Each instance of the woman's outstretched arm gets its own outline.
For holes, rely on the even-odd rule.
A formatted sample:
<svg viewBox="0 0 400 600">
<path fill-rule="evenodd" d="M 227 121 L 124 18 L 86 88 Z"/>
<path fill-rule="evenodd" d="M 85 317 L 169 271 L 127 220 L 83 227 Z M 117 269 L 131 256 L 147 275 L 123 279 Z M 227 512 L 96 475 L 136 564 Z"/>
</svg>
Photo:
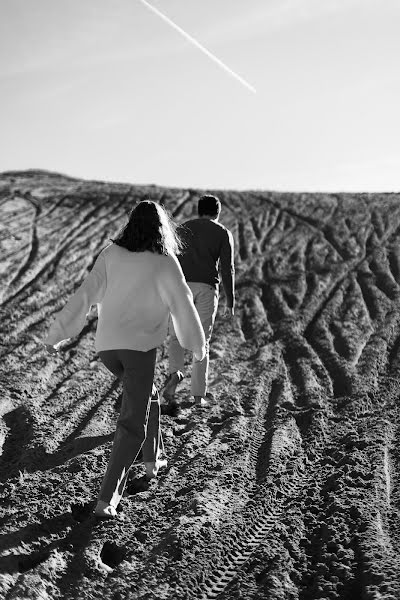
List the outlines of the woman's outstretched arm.
<svg viewBox="0 0 400 600">
<path fill-rule="evenodd" d="M 80 286 L 60 312 L 56 314 L 55 320 L 51 326 L 47 336 L 43 341 L 48 346 L 56 346 L 63 341 L 79 334 L 85 323 L 87 314 L 93 304 L 100 302 L 104 294 L 106 286 L 106 269 L 103 251 L 97 259 L 91 271 Z"/>
</svg>

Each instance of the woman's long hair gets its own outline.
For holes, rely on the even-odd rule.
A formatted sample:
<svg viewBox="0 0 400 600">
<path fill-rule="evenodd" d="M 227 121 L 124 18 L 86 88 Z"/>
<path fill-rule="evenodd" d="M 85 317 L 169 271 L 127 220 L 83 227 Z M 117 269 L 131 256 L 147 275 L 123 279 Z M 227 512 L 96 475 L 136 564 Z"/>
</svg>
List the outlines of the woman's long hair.
<svg viewBox="0 0 400 600">
<path fill-rule="evenodd" d="M 168 255 L 172 253 L 179 254 L 183 246 L 182 242 L 176 231 L 176 226 L 166 211 L 161 205 L 149 200 L 145 200 L 138 203 L 131 211 L 128 222 L 121 230 L 113 242 L 118 245 L 132 252 L 139 252 L 148 251 L 160 254 Z"/>
</svg>

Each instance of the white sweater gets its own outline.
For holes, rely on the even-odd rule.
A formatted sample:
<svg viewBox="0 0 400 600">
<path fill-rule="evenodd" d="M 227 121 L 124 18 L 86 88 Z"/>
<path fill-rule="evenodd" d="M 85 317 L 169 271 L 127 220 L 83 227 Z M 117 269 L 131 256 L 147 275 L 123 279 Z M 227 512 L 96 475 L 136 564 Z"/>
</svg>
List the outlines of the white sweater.
<svg viewBox="0 0 400 600">
<path fill-rule="evenodd" d="M 115 349 L 129 349 L 147 351 L 158 346 L 164 341 L 168 331 L 169 314 L 171 315 L 177 337 L 181 345 L 203 357 L 205 352 L 205 338 L 199 317 L 194 305 L 191 290 L 187 285 L 181 267 L 175 255 L 166 256 L 148 251 L 140 252 L 131 252 L 115 244 L 110 244 L 99 255 L 92 270 L 81 285 L 62 310 L 57 315 L 44 342 L 51 345 L 55 345 L 78 334 L 84 326 L 87 314 L 92 304 L 98 304 L 98 321 L 95 346 L 96 351 Z"/>
</svg>

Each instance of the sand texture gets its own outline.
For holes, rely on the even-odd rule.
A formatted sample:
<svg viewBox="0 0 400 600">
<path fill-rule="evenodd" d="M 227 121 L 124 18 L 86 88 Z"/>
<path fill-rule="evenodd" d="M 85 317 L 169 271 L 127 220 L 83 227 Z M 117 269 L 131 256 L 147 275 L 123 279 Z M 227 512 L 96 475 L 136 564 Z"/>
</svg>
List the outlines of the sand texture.
<svg viewBox="0 0 400 600">
<path fill-rule="evenodd" d="M 146 483 L 143 464 L 134 464 L 116 521 L 97 522 L 92 507 L 109 457 L 122 389 L 100 363 L 94 351 L 95 309 L 80 335 L 69 342 L 60 356 L 50 356 L 40 343 L 53 317 L 84 278 L 98 254 L 125 221 L 132 204 L 147 197 L 162 203 L 180 223 L 194 216 L 200 191 L 84 181 L 39 171 L 0 174 L 0 448 L 0 597 L 8 600 L 93 599 L 116 600 L 365 600 L 398 600 L 400 596 L 400 432 L 400 194 L 303 194 L 221 191 L 222 221 L 232 231 L 235 241 L 237 311 L 233 320 L 222 318 L 223 294 L 211 344 L 210 405 L 206 410 L 190 403 L 190 378 L 186 376 L 179 390 L 180 414 L 163 414 L 162 423 L 169 464 L 156 481 Z M 167 372 L 167 344 L 158 350 L 156 385 L 163 386 Z M 186 355 L 188 375 L 192 357 Z"/>
</svg>

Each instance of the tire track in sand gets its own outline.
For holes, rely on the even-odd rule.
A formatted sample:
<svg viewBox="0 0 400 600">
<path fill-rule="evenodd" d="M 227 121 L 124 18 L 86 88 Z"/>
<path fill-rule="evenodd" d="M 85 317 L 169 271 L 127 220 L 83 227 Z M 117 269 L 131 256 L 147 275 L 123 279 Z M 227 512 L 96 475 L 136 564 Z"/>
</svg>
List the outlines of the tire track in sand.
<svg viewBox="0 0 400 600">
<path fill-rule="evenodd" d="M 218 597 L 230 584 L 266 537 L 278 523 L 285 511 L 288 501 L 298 493 L 304 483 L 304 454 L 301 449 L 301 436 L 294 419 L 279 407 L 285 401 L 287 391 L 281 378 L 272 381 L 267 404 L 263 397 L 263 390 L 260 390 L 258 412 L 256 416 L 248 451 L 249 470 L 254 471 L 257 475 L 249 494 L 250 498 L 241 512 L 240 524 L 239 528 L 232 523 L 229 527 L 230 531 L 223 539 L 224 555 L 220 563 L 209 572 L 203 574 L 204 581 L 190 589 L 190 597 L 194 600 L 212 600 Z"/>
</svg>

